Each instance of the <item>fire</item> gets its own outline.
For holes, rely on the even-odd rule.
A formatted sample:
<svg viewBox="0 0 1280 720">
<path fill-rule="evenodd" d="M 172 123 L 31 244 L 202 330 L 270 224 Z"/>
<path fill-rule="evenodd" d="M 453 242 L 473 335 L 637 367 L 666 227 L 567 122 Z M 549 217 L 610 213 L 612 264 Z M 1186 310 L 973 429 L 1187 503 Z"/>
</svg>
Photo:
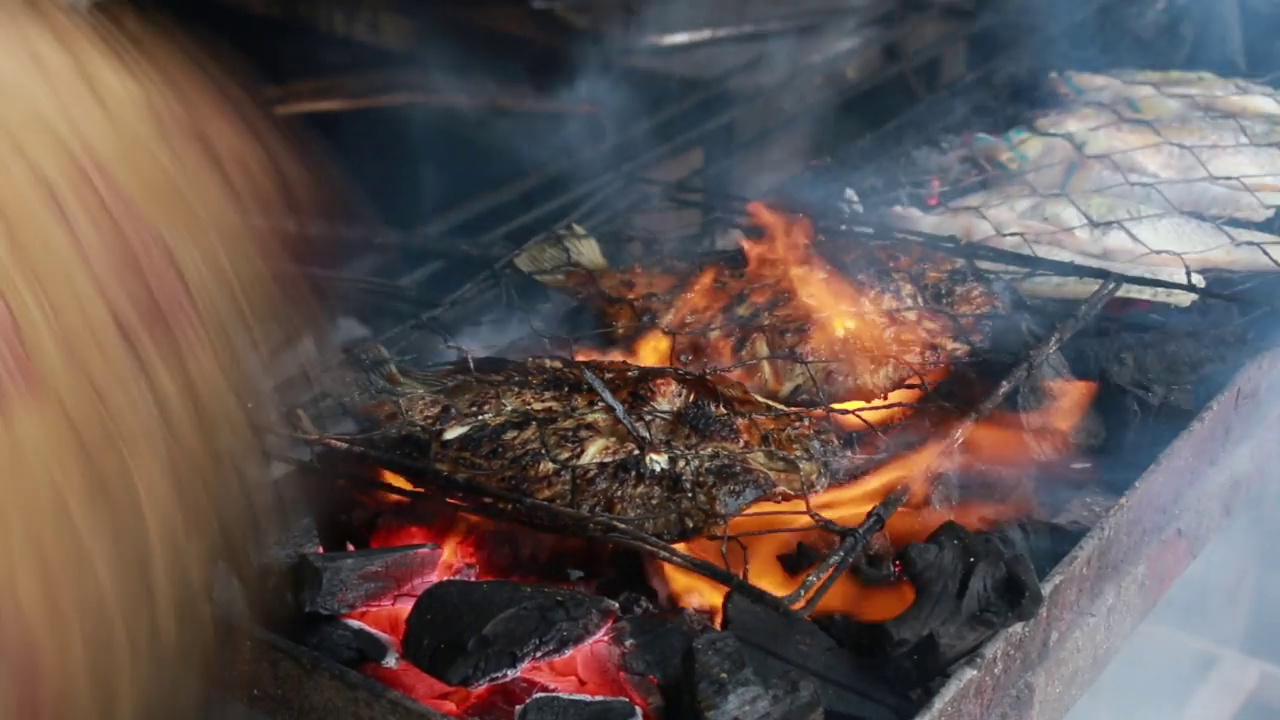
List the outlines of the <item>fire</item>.
<svg viewBox="0 0 1280 720">
<path fill-rule="evenodd" d="M 922 540 L 950 519 L 976 530 L 1029 515 L 1034 509 L 1028 476 L 1038 464 L 1063 460 L 1074 450 L 1074 433 L 1090 409 L 1098 387 L 1094 383 L 1060 379 L 1042 385 L 1043 406 L 1027 413 L 997 412 L 972 423 L 956 418 L 920 445 L 872 471 L 804 501 L 760 501 L 729 522 L 724 533 L 735 541 L 707 537 L 679 544 L 677 549 L 725 568 L 767 592 L 786 597 L 801 585 L 803 573 L 790 574 L 782 560 L 802 543 L 825 552 L 837 543 L 832 534 L 814 527 L 813 512 L 850 528 L 899 487 L 909 491 L 905 504 L 889 520 L 884 533 L 894 548 Z M 749 283 L 727 283 L 722 266 L 707 267 L 659 319 L 660 328 L 641 333 L 627 349 L 578 352 L 578 359 L 613 359 L 646 366 L 701 365 L 737 375 L 744 352 L 732 335 L 708 332 L 732 317 L 741 300 L 794 320 L 810 334 L 806 347 L 845 364 L 852 373 L 858 358 L 907 356 L 931 345 L 930 330 L 905 315 L 892 316 L 873 292 L 860 289 L 829 265 L 813 248 L 814 228 L 809 222 L 753 203 L 747 209 L 764 234 L 759 240 L 743 239 Z M 464 514 L 448 506 L 437 521 L 384 522 L 370 540 L 373 548 L 432 542 L 443 550 L 437 569 L 417 590 L 449 578 L 539 580 L 538 567 L 568 544 L 575 567 L 612 562 L 608 546 L 552 538 Z M 510 718 L 515 706 L 537 693 L 550 691 L 623 697 L 648 708 L 622 670 L 617 648 L 606 633 L 562 658 L 529 666 L 513 679 L 477 689 L 448 687 L 403 661 L 393 667 L 373 666 L 364 671 L 431 707 L 459 718 Z M 916 377 L 874 400 L 832 397 L 832 404 L 806 411 L 826 415 L 848 431 L 885 430 L 911 416 L 914 408 L 950 370 L 909 364 Z M 867 623 L 892 619 L 911 605 L 915 592 L 907 581 L 870 587 L 847 572 L 819 602 L 816 613 L 851 616 Z M 651 566 L 654 583 L 674 605 L 705 612 L 718 622 L 727 588 L 687 570 L 656 562 Z M 417 592 L 349 615 L 398 642 Z M 417 507 L 402 492 L 423 492 L 400 476 L 383 471 L 381 481 L 398 492 L 377 491 L 372 495 L 390 515 Z M 985 491 L 980 497 L 958 485 L 960 498 L 938 498 L 944 479 L 982 477 Z M 758 370 L 773 380 L 783 373 L 766 359 Z M 559 584 L 591 592 L 590 580 Z M 900 373 L 878 387 L 896 383 Z"/>
<path fill-rule="evenodd" d="M 876 504 L 902 485 L 911 491 L 906 505 L 891 517 L 885 532 L 895 547 L 923 540 L 945 521 L 954 520 L 973 529 L 1028 515 L 1032 502 L 1025 488 L 1012 483 L 1001 500 L 963 502 L 951 507 L 933 507 L 930 499 L 936 480 L 950 472 L 982 472 L 1000 477 L 1017 477 L 1037 463 L 1062 458 L 1072 447 L 1072 434 L 1087 412 L 1098 388 L 1091 382 L 1061 380 L 1046 387 L 1047 401 L 1042 408 L 1026 414 L 998 413 L 976 424 L 958 447 L 950 447 L 949 430 L 861 478 L 811 498 L 807 508 L 846 526 L 857 525 Z M 682 551 L 726 568 L 763 589 L 782 597 L 798 589 L 803 577 L 789 575 L 779 558 L 793 551 L 799 541 L 828 551 L 835 544 L 830 535 L 814 528 L 803 500 L 782 503 L 760 502 L 729 522 L 726 534 L 741 540 L 727 543 L 717 539 L 700 539 L 678 545 Z M 849 615 L 870 623 L 891 619 L 907 608 L 915 597 L 911 586 L 904 582 L 885 587 L 865 586 L 846 574 L 819 603 L 816 613 Z M 657 568 L 663 584 L 676 604 L 710 613 L 718 619 L 726 588 L 703 577 L 664 563 Z"/>
<path fill-rule="evenodd" d="M 429 585 L 448 579 L 482 580 L 503 578 L 536 581 L 537 570 L 562 552 L 581 562 L 587 556 L 575 541 L 548 537 L 463 513 L 444 505 L 432 516 L 414 515 L 412 520 L 401 522 L 389 513 L 370 536 L 369 547 L 380 548 L 429 543 L 441 548 L 441 556 L 434 573 L 411 584 L 411 589 L 350 613 L 346 618 L 387 636 L 393 649 L 398 655 L 407 619 L 415 600 Z M 479 688 L 459 688 L 444 684 L 402 659 L 389 666 L 373 664 L 361 668 L 362 672 L 440 712 L 459 718 L 506 720 L 514 716 L 515 709 L 535 695 L 550 692 L 629 699 L 641 708 L 648 708 L 644 696 L 624 677 L 618 648 L 607 631 L 564 656 L 526 666 L 516 677 Z M 382 470 L 379 479 L 390 487 L 416 491 L 413 485 L 400 475 Z M 379 492 L 377 498 L 391 508 L 404 505 L 408 499 L 398 494 Z"/>
<path fill-rule="evenodd" d="M 726 323 L 739 322 L 735 293 L 746 287 L 746 300 L 754 307 L 767 308 L 774 319 L 803 319 L 809 334 L 808 345 L 817 357 L 808 359 L 845 365 L 844 371 L 856 374 L 858 358 L 913 358 L 920 349 L 930 347 L 928 332 L 904 315 L 900 320 L 887 308 L 882 294 L 856 286 L 833 267 L 813 248 L 814 226 L 807 219 L 772 210 L 760 202 L 746 205 L 752 222 L 765 233 L 760 240 L 744 238 L 740 244 L 747 260 L 746 283 L 733 283 L 724 276 L 731 271 L 717 265 L 706 268 L 651 329 L 646 330 L 626 349 L 581 349 L 574 354 L 580 360 L 618 360 L 645 366 L 687 366 L 693 364 L 719 369 L 751 386 L 742 357 L 731 336 L 714 332 Z M 925 388 L 947 377 L 946 368 L 922 368 L 921 374 L 885 396 L 867 401 L 831 396 L 832 419 L 848 431 L 860 431 L 902 420 L 910 414 L 910 406 L 924 397 Z M 785 386 L 781 364 L 789 361 L 763 360 L 752 370 L 764 374 L 768 387 Z M 765 346 L 752 357 L 776 357 Z M 763 334 L 751 338 L 752 343 L 768 344 Z"/>
</svg>

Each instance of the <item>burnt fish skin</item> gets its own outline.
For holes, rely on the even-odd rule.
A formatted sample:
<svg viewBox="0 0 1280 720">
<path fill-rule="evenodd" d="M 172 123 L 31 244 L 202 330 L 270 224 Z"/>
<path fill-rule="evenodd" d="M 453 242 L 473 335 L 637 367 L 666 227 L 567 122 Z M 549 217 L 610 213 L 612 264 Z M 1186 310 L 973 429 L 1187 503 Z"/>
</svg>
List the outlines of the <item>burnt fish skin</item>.
<svg viewBox="0 0 1280 720">
<path fill-rule="evenodd" d="M 609 516 L 666 541 L 680 541 L 708 533 L 753 502 L 765 498 L 789 499 L 821 491 L 837 478 L 855 455 L 828 420 L 784 409 L 750 394 L 744 386 L 723 376 L 699 375 L 677 369 L 642 367 L 614 361 L 583 362 L 552 357 L 517 360 L 477 358 L 424 372 L 383 367 L 381 389 L 365 390 L 355 409 L 368 431 L 352 442 L 427 465 L 452 477 L 578 511 Z"/>
</svg>

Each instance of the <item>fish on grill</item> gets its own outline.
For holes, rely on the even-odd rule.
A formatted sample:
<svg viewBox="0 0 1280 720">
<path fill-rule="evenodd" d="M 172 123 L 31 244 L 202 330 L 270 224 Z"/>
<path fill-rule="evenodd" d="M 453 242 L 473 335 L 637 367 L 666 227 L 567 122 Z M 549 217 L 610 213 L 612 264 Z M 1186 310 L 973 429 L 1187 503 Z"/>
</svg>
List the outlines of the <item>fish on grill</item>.
<svg viewBox="0 0 1280 720">
<path fill-rule="evenodd" d="M 1280 118 L 1280 96 L 1274 88 L 1248 80 L 1221 77 L 1207 72 L 1118 70 L 1109 73 L 1067 72 L 1050 76 L 1050 84 L 1063 98 L 1074 101 L 1104 104 L 1134 119 L 1151 119 L 1209 113 L 1244 118 Z"/>
<path fill-rule="evenodd" d="M 676 542 L 705 534 L 761 498 L 789 499 L 823 490 L 850 466 L 855 454 L 828 421 L 784 409 L 755 397 L 740 384 L 722 376 L 704 376 L 670 368 L 646 368 L 619 362 L 583 362 L 551 357 L 520 360 L 476 358 L 423 373 L 383 364 L 376 390 L 365 389 L 354 413 L 369 430 L 352 442 L 424 464 L 454 478 L 587 513 L 607 515 L 660 538 Z"/>
<path fill-rule="evenodd" d="M 988 165 L 1006 172 L 994 180 L 1007 186 L 1023 187 L 1044 195 L 1082 192 L 1103 193 L 1159 209 L 1259 222 L 1272 218 L 1280 202 L 1280 96 L 1275 89 L 1245 80 L 1222 78 L 1209 73 L 1119 70 L 1109 74 L 1069 72 L 1050 76 L 1050 83 L 1067 105 L 1038 117 L 1030 126 L 1016 128 L 998 138 L 980 134 L 974 137 L 973 154 Z"/>
<path fill-rule="evenodd" d="M 559 289 L 598 311 L 607 326 L 611 341 L 623 346 L 657 334 L 662 341 L 649 344 L 647 352 L 615 355 L 643 365 L 680 367 L 696 371 L 721 370 L 740 381 L 754 394 L 795 407 L 815 407 L 852 400 L 873 401 L 937 368 L 959 362 L 990 341 L 996 319 L 1008 310 L 1008 298 L 971 267 L 947 255 L 910 243 L 849 243 L 840 248 L 802 249 L 803 259 L 774 257 L 763 241 L 744 239 L 742 251 L 707 256 L 689 263 L 614 268 L 607 262 L 597 240 L 573 225 L 536 242 L 515 260 L 516 266 L 545 284 Z M 805 228 L 775 226 L 791 221 L 753 204 L 747 208 L 761 225 L 775 223 L 768 236 L 800 232 Z"/>
<path fill-rule="evenodd" d="M 1173 281 L 1203 283 L 1192 271 L 1223 269 L 1242 271 L 1280 271 L 1280 237 L 1260 231 L 1233 227 L 1151 207 L 1105 194 L 1084 192 L 1047 196 L 995 190 L 968 195 L 927 214 L 911 208 L 895 208 L 890 216 L 901 229 L 957 236 L 961 239 L 1048 258 L 1103 267 L 1128 274 L 1140 268 L 1173 270 Z"/>
</svg>

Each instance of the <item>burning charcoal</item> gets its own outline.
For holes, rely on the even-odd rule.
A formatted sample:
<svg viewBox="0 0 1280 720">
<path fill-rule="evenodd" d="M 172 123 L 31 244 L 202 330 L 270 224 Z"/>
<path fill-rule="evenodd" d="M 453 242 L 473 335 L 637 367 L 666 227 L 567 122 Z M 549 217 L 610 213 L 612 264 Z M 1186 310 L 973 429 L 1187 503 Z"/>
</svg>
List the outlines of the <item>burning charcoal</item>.
<svg viewBox="0 0 1280 720">
<path fill-rule="evenodd" d="M 384 640 L 365 628 L 353 623 L 334 618 L 324 618 L 308 627 L 301 635 L 299 644 L 342 665 L 353 668 L 366 663 L 384 663 L 391 654 L 391 650 Z"/>
<path fill-rule="evenodd" d="M 777 679 L 796 671 L 804 672 L 819 689 L 825 709 L 833 713 L 872 720 L 889 720 L 910 715 L 911 705 L 907 699 L 893 692 L 880 681 L 859 668 L 854 658 L 816 625 L 797 616 L 784 614 L 730 592 L 724 603 L 724 629 L 736 638 L 755 673 L 766 679 Z"/>
<path fill-rule="evenodd" d="M 296 598 L 301 612 L 335 616 L 345 614 L 378 601 L 384 600 L 430 578 L 440 560 L 440 550 L 437 546 L 424 544 L 389 548 L 370 549 L 346 552 L 308 553 L 302 556 L 295 566 Z"/>
<path fill-rule="evenodd" d="M 474 687 L 508 677 L 531 662 L 563 656 L 602 632 L 617 617 L 618 605 L 607 599 L 572 591 L 505 580 L 477 581 L 448 580 L 434 584 L 419 597 L 409 615 L 402 644 L 403 656 L 428 674 L 452 686 Z"/>
<path fill-rule="evenodd" d="M 1032 519 L 1028 519 L 1019 522 L 1001 526 L 989 534 L 1008 551 L 1015 552 L 1028 558 L 1032 564 L 1038 580 L 1043 581 L 1052 570 L 1087 533 L 1087 527 Z"/>
<path fill-rule="evenodd" d="M 615 636 L 621 639 L 624 648 L 623 661 L 624 670 L 633 675 L 654 678 L 662 689 L 669 689 L 681 681 L 684 670 L 682 662 L 693 642 L 705 630 L 705 621 L 701 626 L 695 621 L 697 615 L 683 612 L 661 615 L 656 614 L 632 616 L 618 623 Z"/>
<path fill-rule="evenodd" d="M 517 710 L 516 720 L 642 720 L 640 709 L 630 702 L 619 698 L 607 698 L 562 694 L 544 694 L 536 696 Z"/>
<path fill-rule="evenodd" d="M 797 671 L 790 671 L 766 683 L 757 676 L 748 661 L 746 652 L 735 636 L 724 632 L 714 632 L 694 641 L 687 665 L 694 707 L 692 715 L 700 720 L 821 720 L 824 716 L 821 696 L 814 681 Z"/>
<path fill-rule="evenodd" d="M 842 619 L 827 619 L 821 624 L 860 656 L 877 659 L 877 669 L 904 689 L 918 687 L 942 675 L 947 669 L 1001 629 L 1034 617 L 1043 600 L 1039 582 L 1079 539 L 1083 531 L 1046 522 L 1036 521 L 1013 524 L 990 532 L 974 533 L 952 521 L 941 526 L 923 543 L 910 544 L 898 555 L 902 571 L 915 587 L 917 596 L 911 607 L 897 617 L 879 625 L 865 625 Z"/>
</svg>

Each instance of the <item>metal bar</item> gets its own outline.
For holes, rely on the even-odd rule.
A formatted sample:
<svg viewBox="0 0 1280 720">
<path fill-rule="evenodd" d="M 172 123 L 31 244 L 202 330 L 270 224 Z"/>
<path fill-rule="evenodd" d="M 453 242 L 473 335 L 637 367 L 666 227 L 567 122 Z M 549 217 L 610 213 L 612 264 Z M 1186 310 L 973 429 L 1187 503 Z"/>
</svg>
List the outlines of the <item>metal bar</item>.
<svg viewBox="0 0 1280 720">
<path fill-rule="evenodd" d="M 1248 491 L 1276 485 L 1265 469 L 1280 464 L 1280 444 L 1273 442 L 1274 428 L 1280 426 L 1280 349 L 1273 349 L 1250 362 L 1149 468 L 1126 495 L 1082 541 L 1045 582 L 1045 606 L 1033 620 L 1002 632 L 985 646 L 971 664 L 959 670 L 916 720 L 1062 719 L 1135 628 L 1214 534 L 1246 499 Z"/>
<path fill-rule="evenodd" d="M 658 33 L 643 36 L 627 49 L 632 52 L 679 50 L 716 43 L 737 41 L 788 32 L 802 31 L 845 19 L 852 13 L 867 11 L 866 5 L 854 5 L 793 16 L 786 16 L 726 25 L 709 26 Z"/>
</svg>

